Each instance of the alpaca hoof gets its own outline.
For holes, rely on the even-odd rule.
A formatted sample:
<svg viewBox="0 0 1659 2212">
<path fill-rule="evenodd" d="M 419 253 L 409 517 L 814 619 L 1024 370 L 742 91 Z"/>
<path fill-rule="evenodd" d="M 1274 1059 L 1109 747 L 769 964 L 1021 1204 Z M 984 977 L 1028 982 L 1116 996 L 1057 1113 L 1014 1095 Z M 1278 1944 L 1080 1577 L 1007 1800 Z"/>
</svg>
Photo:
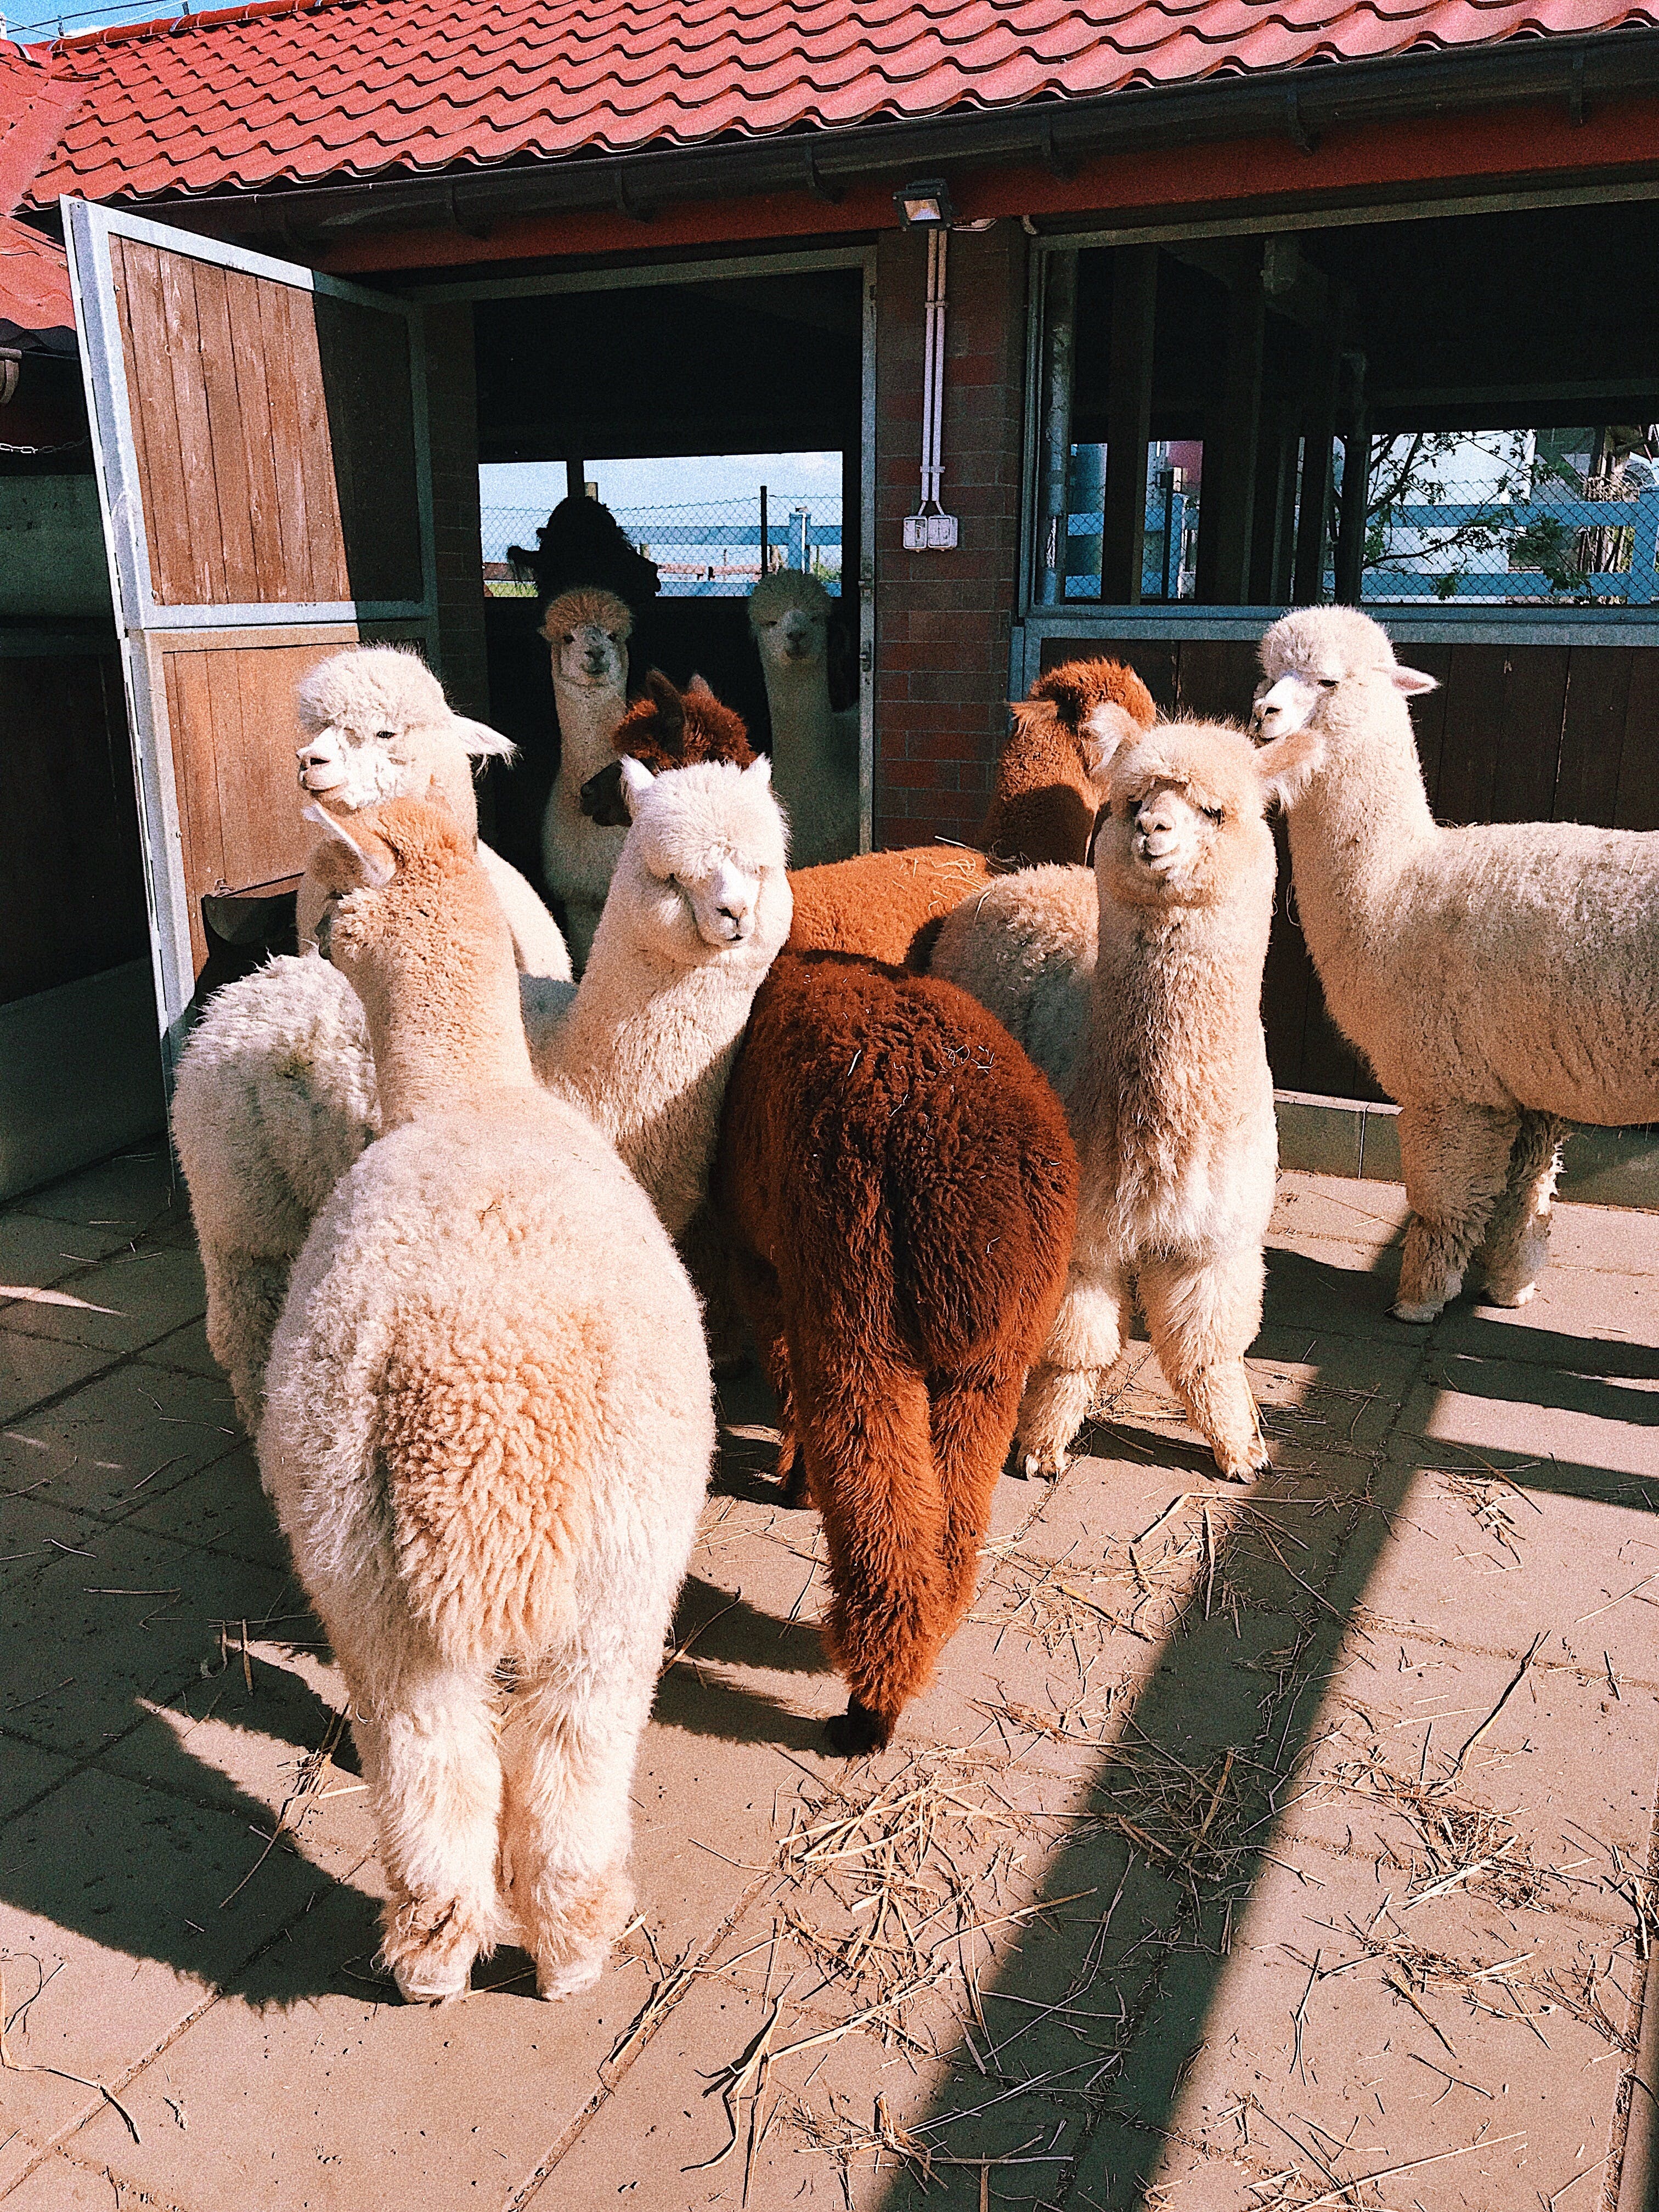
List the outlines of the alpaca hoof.
<svg viewBox="0 0 1659 2212">
<path fill-rule="evenodd" d="M 476 1947 L 463 1947 L 459 1952 L 448 1943 L 437 1942 L 390 1962 L 392 1977 L 401 1996 L 409 2003 L 436 2004 L 450 2002 L 467 1993 Z"/>
<path fill-rule="evenodd" d="M 1512 1310 L 1524 1306 L 1534 1297 L 1537 1289 L 1536 1280 L 1532 1280 L 1518 1286 L 1488 1281 L 1482 1293 L 1482 1302 Z"/>
<path fill-rule="evenodd" d="M 600 1978 L 608 1954 L 608 1947 L 595 1953 L 570 1957 L 545 1967 L 538 1966 L 537 1978 L 538 1996 L 551 2002 L 592 1987 Z"/>
<path fill-rule="evenodd" d="M 407 1901 L 400 1906 L 386 1908 L 380 1964 L 391 1972 L 401 1996 L 410 2003 L 439 2003 L 467 1993 L 473 1961 L 487 1947 L 486 1932 L 457 1900 L 444 1907 Z"/>
<path fill-rule="evenodd" d="M 1271 1472 L 1272 1462 L 1264 1447 L 1258 1444 L 1250 1454 L 1224 1455 L 1218 1451 L 1212 1452 L 1218 1473 L 1223 1480 L 1240 1484 L 1248 1484 Z"/>
<path fill-rule="evenodd" d="M 845 1713 L 830 1717 L 825 1723 L 825 1735 L 831 1751 L 842 1757 L 856 1757 L 885 1747 L 892 1735 L 893 1723 L 870 1711 L 856 1698 L 850 1699 Z"/>
<path fill-rule="evenodd" d="M 1398 1300 L 1390 1310 L 1391 1316 L 1400 1322 L 1410 1324 L 1425 1324 L 1436 1321 L 1443 1309 L 1443 1304 L 1425 1303 L 1418 1304 Z"/>
</svg>

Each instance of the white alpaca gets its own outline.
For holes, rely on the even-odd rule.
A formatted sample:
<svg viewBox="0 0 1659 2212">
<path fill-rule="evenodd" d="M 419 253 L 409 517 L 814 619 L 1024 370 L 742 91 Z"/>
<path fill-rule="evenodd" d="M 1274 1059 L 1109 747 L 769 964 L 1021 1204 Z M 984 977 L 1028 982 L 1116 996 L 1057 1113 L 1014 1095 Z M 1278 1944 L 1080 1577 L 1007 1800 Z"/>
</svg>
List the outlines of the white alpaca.
<svg viewBox="0 0 1659 2212">
<path fill-rule="evenodd" d="M 1355 609 L 1324 608 L 1287 614 L 1263 636 L 1256 720 L 1286 779 L 1291 852 L 1298 915 L 1334 1019 L 1401 1107 L 1400 1137 L 1411 1218 L 1395 1313 L 1404 1321 L 1428 1322 L 1461 1290 L 1465 1267 L 1476 1255 L 1491 1298 L 1508 1306 L 1526 1302 L 1545 1263 L 1562 1118 L 1613 1127 L 1659 1119 L 1659 836 L 1564 823 L 1437 827 L 1430 811 L 1405 700 L 1434 680 L 1397 664 L 1386 633 Z"/>
<path fill-rule="evenodd" d="M 749 597 L 749 617 L 762 660 L 772 726 L 772 758 L 778 790 L 789 812 L 795 866 L 799 868 L 848 857 L 860 847 L 860 717 L 856 709 L 836 713 L 830 708 L 827 662 L 829 596 L 816 579 L 799 572 L 784 570 L 762 580 Z"/>
<path fill-rule="evenodd" d="M 627 604 L 606 590 L 579 586 L 549 602 L 540 632 L 550 645 L 561 744 L 560 766 L 544 813 L 542 836 L 545 882 L 563 903 L 571 944 L 578 966 L 585 963 L 626 832 L 599 826 L 581 812 L 581 785 L 613 759 L 611 738 L 627 708 L 628 641 L 633 618 Z"/>
<path fill-rule="evenodd" d="M 453 713 L 436 679 L 410 648 L 356 646 L 335 654 L 312 669 L 296 688 L 296 706 L 304 738 L 297 751 L 301 787 L 339 813 L 392 797 L 424 797 L 434 786 L 470 837 L 477 839 L 477 818 L 471 764 L 476 758 L 514 757 L 512 742 L 486 726 Z M 509 920 L 519 968 L 531 975 L 568 980 L 572 973 L 568 951 L 552 917 L 527 880 L 481 842 L 477 851 Z M 313 944 L 318 917 L 313 893 L 302 888 L 295 919 L 301 950 Z"/>
<path fill-rule="evenodd" d="M 386 1132 L 339 1182 L 301 1254 L 272 1349 L 259 1462 L 301 1574 L 339 1661 L 388 1881 L 381 1954 L 407 1999 L 442 1999 L 465 1989 L 474 1959 L 508 1936 L 531 1951 L 544 1997 L 589 1986 L 631 1911 L 629 1782 L 714 1452 L 710 1383 L 695 1294 L 648 1200 L 585 1115 L 535 1085 L 523 1036 L 509 932 L 484 874 L 441 810 L 398 799 L 326 830 L 312 866 L 329 896 L 325 944 L 366 1006 Z"/>
<path fill-rule="evenodd" d="M 1243 735 L 1213 725 L 1174 723 L 1124 745 L 1109 768 L 1110 812 L 1097 833 L 1094 868 L 1049 866 L 1000 878 L 951 914 L 935 947 L 930 970 L 964 986 L 1003 1022 L 1053 1081 L 1066 1105 L 1081 1166 L 1078 1231 L 1064 1300 L 1022 1403 L 1017 1435 L 1029 1472 L 1063 1468 L 1071 1440 L 1121 1354 L 1131 1306 L 1139 1302 L 1164 1373 L 1227 1477 L 1243 1480 L 1268 1464 L 1243 1359 L 1261 1323 L 1264 1243 L 1277 1172 L 1273 1099 L 1259 1009 L 1276 870 L 1264 812 L 1277 788 Z"/>
<path fill-rule="evenodd" d="M 532 1044 L 540 1079 L 583 1104 L 644 1184 L 672 1234 L 680 1235 L 706 1194 L 726 1081 L 756 993 L 788 934 L 793 909 L 784 826 L 763 757 L 744 769 L 722 762 L 653 775 L 639 760 L 624 756 L 620 768 L 633 815 L 580 986 L 561 1027 Z"/>
<path fill-rule="evenodd" d="M 763 760 L 749 770 L 704 766 L 655 779 L 641 822 L 624 836 L 628 860 L 580 986 L 521 975 L 521 1015 L 539 1079 L 582 1103 L 623 1152 L 678 1235 L 706 1192 L 725 1080 L 753 997 L 791 925 L 784 830 Z M 380 1128 L 374 1064 L 357 998 L 332 968 L 312 957 L 279 960 L 216 994 L 185 1050 L 175 1094 L 173 1125 L 207 1273 L 209 1346 L 230 1378 L 245 1426 L 258 1430 L 270 1337 L 295 1259 L 332 1186 Z"/>
</svg>

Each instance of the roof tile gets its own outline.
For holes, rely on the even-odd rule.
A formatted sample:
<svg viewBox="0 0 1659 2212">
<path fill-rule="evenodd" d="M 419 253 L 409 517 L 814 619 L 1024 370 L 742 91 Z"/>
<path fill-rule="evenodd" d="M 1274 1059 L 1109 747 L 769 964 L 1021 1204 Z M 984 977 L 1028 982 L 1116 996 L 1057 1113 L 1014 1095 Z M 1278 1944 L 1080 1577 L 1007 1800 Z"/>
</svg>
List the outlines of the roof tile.
<svg viewBox="0 0 1659 2212">
<path fill-rule="evenodd" d="M 26 51 L 0 46 L 0 118 L 19 82 L 70 79 L 84 96 L 27 196 L 38 205 L 66 191 L 126 200 L 170 192 L 363 176 L 536 156 L 547 159 L 705 144 L 722 137 L 830 128 L 1247 72 L 1546 35 L 1659 25 L 1659 0 L 252 0 L 249 5 L 155 24 L 121 27 Z"/>
</svg>

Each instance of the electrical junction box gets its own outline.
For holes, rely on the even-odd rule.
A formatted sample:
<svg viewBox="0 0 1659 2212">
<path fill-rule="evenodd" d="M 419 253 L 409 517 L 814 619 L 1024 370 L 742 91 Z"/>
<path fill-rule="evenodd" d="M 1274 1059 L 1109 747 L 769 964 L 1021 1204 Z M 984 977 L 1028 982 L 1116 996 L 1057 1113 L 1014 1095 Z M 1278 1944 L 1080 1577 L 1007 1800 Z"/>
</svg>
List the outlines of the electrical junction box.
<svg viewBox="0 0 1659 2212">
<path fill-rule="evenodd" d="M 903 520 L 903 544 L 906 550 L 951 550 L 958 549 L 958 521 L 956 516 L 936 513 L 908 514 Z"/>
</svg>

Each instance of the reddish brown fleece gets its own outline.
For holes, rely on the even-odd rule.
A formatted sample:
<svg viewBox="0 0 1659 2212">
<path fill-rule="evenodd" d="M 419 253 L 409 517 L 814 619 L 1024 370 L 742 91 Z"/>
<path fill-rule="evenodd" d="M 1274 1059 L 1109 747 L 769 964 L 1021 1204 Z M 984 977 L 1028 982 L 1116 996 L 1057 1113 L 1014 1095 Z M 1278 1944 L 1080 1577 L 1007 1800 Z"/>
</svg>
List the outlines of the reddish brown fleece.
<svg viewBox="0 0 1659 2212">
<path fill-rule="evenodd" d="M 852 1692 L 847 1716 L 831 1732 L 844 1750 L 884 1744 L 971 1600 L 993 1489 L 1008 1449 L 1026 1369 L 1040 1351 L 1063 1288 L 1075 1220 L 1077 1165 L 1062 1111 L 1048 1085 L 1000 1025 L 956 986 L 854 957 L 783 952 L 761 989 L 726 1092 L 714 1193 L 736 1254 L 736 1284 L 803 1457 L 809 1492 L 824 1518 L 834 1592 L 825 1640 Z"/>
<path fill-rule="evenodd" d="M 1013 726 L 998 763 L 992 801 L 976 841 L 983 849 L 1023 866 L 1084 863 L 1103 792 L 1091 779 L 1084 725 L 1103 702 L 1119 707 L 1140 727 L 1151 727 L 1156 720 L 1156 705 L 1144 682 L 1132 669 L 1108 659 L 1069 662 L 1038 678 L 1026 701 L 1012 703 Z"/>
<path fill-rule="evenodd" d="M 786 950 L 853 952 L 921 973 L 944 919 L 961 901 L 989 882 L 993 871 L 982 853 L 958 847 L 934 846 L 866 854 L 791 872 L 795 911 Z"/>
</svg>

